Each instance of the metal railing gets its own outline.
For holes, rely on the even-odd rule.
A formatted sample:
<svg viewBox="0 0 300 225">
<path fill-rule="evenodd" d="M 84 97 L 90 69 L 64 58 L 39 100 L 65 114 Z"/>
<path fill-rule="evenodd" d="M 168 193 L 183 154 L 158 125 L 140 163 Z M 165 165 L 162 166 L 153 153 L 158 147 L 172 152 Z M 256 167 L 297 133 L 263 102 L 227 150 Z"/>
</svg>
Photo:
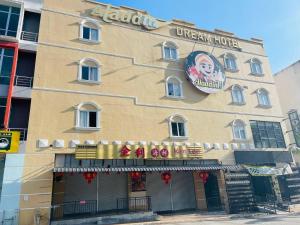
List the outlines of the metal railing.
<svg viewBox="0 0 300 225">
<path fill-rule="evenodd" d="M 85 200 L 83 201 L 78 201 L 66 202 L 62 204 L 56 205 L 53 206 L 51 212 L 51 219 L 53 220 L 58 219 L 75 216 L 82 214 L 87 214 L 92 215 L 97 213 L 97 201 L 95 200 Z"/>
<path fill-rule="evenodd" d="M 38 40 L 38 33 L 30 32 L 26 31 L 22 31 L 21 34 L 21 40 L 29 41 L 33 42 L 37 42 Z"/>
<path fill-rule="evenodd" d="M 26 141 L 27 139 L 27 133 L 28 129 L 26 128 L 8 128 L 9 131 L 19 131 L 20 133 L 20 141 Z"/>
<path fill-rule="evenodd" d="M 142 211 L 150 211 L 152 210 L 151 197 L 149 196 L 145 196 L 147 197 L 137 197 L 125 198 L 121 198 L 117 199 L 117 209 L 120 211 L 127 211 L 131 212 Z"/>
<path fill-rule="evenodd" d="M 21 76 L 17 76 L 19 75 L 15 76 L 14 86 L 15 84 L 15 86 L 28 87 L 32 87 L 33 81 L 33 77 Z M 10 83 L 10 76 L 0 76 L 0 84 L 9 85 Z"/>
<path fill-rule="evenodd" d="M 97 200 L 85 200 L 79 201 L 65 202 L 62 204 L 53 205 L 51 209 L 51 220 L 55 221 L 56 220 L 68 218 L 86 217 L 93 216 L 101 214 L 110 213 L 121 213 L 143 211 L 141 212 L 151 211 L 152 207 L 151 206 L 151 199 L 150 195 L 145 197 L 127 198 L 118 198 L 116 202 L 116 209 L 104 210 L 100 208 L 102 207 L 97 207 Z"/>
<path fill-rule="evenodd" d="M 17 76 L 19 75 L 15 76 L 15 80 L 14 84 L 15 86 L 26 87 L 32 87 L 32 85 L 33 77 L 21 76 Z"/>
</svg>

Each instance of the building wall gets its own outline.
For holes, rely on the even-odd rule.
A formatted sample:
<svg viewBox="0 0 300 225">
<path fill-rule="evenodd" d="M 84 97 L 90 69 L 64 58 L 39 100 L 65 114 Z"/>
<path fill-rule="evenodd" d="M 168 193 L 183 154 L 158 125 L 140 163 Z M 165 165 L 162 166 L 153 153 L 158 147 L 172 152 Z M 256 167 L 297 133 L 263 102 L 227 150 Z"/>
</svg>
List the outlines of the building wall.
<svg viewBox="0 0 300 225">
<path fill-rule="evenodd" d="M 165 24 L 156 30 L 146 31 L 134 26 L 114 23 L 108 24 L 100 20 L 101 28 L 101 44 L 82 43 L 79 39 L 79 23 L 87 17 L 86 12 L 97 6 L 87 1 L 61 0 L 45 0 L 40 23 L 39 43 L 37 51 L 34 85 L 32 92 L 31 110 L 24 168 L 22 191 L 22 195 L 31 194 L 29 198 L 21 198 L 20 208 L 29 208 L 50 207 L 51 203 L 52 179 L 52 169 L 54 165 L 54 154 L 74 153 L 74 149 L 68 147 L 69 140 L 94 140 L 96 143 L 101 140 L 142 141 L 179 141 L 170 139 L 169 130 L 167 119 L 172 115 L 179 114 L 187 118 L 188 139 L 183 141 L 206 143 L 233 143 L 232 129 L 230 125 L 233 120 L 240 119 L 246 122 L 247 142 L 252 143 L 252 138 L 249 120 L 259 120 L 279 122 L 283 119 L 269 63 L 262 44 L 258 42 L 239 39 L 241 51 L 202 44 L 176 37 L 173 29 L 183 24 Z M 183 68 L 185 59 L 192 50 L 200 50 L 210 52 L 223 63 L 222 55 L 227 52 L 232 53 L 237 57 L 238 73 L 226 72 L 227 80 L 225 89 L 216 94 L 206 95 L 197 90 L 185 79 Z M 97 131 L 82 132 L 75 129 L 75 107 L 82 102 L 95 102 L 101 109 L 101 129 Z M 101 84 L 97 85 L 77 82 L 79 62 L 82 58 L 93 58 L 101 63 Z M 184 99 L 178 100 L 166 98 L 165 79 L 172 75 L 182 79 Z M 161 46 L 164 41 L 173 41 L 179 46 L 180 58 L 179 62 L 168 62 L 162 59 L 162 50 Z M 217 159 L 226 164 L 235 164 L 233 150 L 212 150 L 205 152 L 204 159 Z M 230 88 L 235 83 L 245 88 L 246 105 L 238 106 L 232 104 Z M 264 88 L 269 91 L 272 107 L 268 109 L 258 107 L 258 101 L 255 91 L 260 88 Z M 258 58 L 262 63 L 264 76 L 258 77 L 250 75 L 249 60 L 254 57 Z M 65 141 L 65 147 L 57 149 L 51 147 L 42 149 L 37 147 L 38 139 L 47 139 L 51 145 L 55 139 L 61 139 Z M 26 214 L 23 218 L 23 224 L 31 224 L 31 217 Z"/>
<path fill-rule="evenodd" d="M 300 97 L 298 93 L 300 84 L 300 61 L 297 62 L 279 72 L 275 74 L 274 79 L 275 77 L 275 82 L 283 112 L 285 118 L 288 118 L 288 112 L 291 110 L 298 110 L 298 114 L 300 111 Z M 290 122 L 289 119 L 285 121 L 288 132 L 288 140 L 290 144 L 294 144 L 295 142 Z M 300 163 L 300 153 L 295 150 L 294 157 L 296 162 Z"/>
</svg>

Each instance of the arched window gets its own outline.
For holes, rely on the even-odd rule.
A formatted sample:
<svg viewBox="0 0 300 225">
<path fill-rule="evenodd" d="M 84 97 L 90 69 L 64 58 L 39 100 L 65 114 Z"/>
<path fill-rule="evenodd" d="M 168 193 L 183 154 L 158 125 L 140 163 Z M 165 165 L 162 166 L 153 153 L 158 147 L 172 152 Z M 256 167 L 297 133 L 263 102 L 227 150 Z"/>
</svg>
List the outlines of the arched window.
<svg viewBox="0 0 300 225">
<path fill-rule="evenodd" d="M 232 123 L 233 136 L 235 140 L 245 140 L 246 138 L 245 123 L 241 120 L 234 120 Z"/>
<path fill-rule="evenodd" d="M 85 58 L 79 61 L 79 67 L 78 80 L 80 81 L 87 82 L 98 83 L 101 81 L 100 70 L 100 65 L 98 61 L 94 59 L 89 58 Z"/>
<path fill-rule="evenodd" d="M 75 107 L 76 111 L 76 129 L 95 130 L 99 130 L 100 128 L 100 113 L 101 109 L 94 103 L 90 102 L 84 102 Z"/>
<path fill-rule="evenodd" d="M 237 70 L 236 57 L 232 54 L 228 53 L 224 55 L 224 61 L 225 69 L 232 71 L 237 71 L 238 69 Z"/>
<path fill-rule="evenodd" d="M 268 107 L 272 106 L 271 105 L 269 97 L 269 94 L 267 90 L 263 89 L 261 89 L 257 90 L 257 92 L 258 102 L 260 106 Z"/>
<path fill-rule="evenodd" d="M 174 115 L 169 118 L 169 127 L 170 137 L 173 138 L 185 138 L 188 136 L 187 133 L 187 128 L 186 124 L 187 120 L 182 116 L 178 115 Z"/>
<path fill-rule="evenodd" d="M 232 94 L 232 102 L 235 104 L 241 104 L 239 105 L 245 104 L 245 101 L 243 92 L 243 88 L 241 86 L 237 85 L 233 85 L 232 88 L 231 92 Z"/>
<path fill-rule="evenodd" d="M 165 42 L 162 44 L 162 48 L 163 58 L 167 60 L 178 60 L 178 48 L 176 44 L 172 42 Z"/>
<path fill-rule="evenodd" d="M 255 75 L 263 75 L 262 65 L 261 61 L 255 58 L 254 58 L 250 60 L 251 73 Z"/>
<path fill-rule="evenodd" d="M 181 98 L 183 97 L 182 88 L 182 82 L 179 78 L 172 76 L 171 76 L 166 79 L 166 86 L 167 96 L 170 97 L 177 98 Z"/>
<path fill-rule="evenodd" d="M 96 21 L 88 20 L 83 20 L 80 24 L 80 39 L 85 41 L 96 42 L 96 43 L 100 42 L 100 30 L 101 30 L 100 26 Z"/>
</svg>

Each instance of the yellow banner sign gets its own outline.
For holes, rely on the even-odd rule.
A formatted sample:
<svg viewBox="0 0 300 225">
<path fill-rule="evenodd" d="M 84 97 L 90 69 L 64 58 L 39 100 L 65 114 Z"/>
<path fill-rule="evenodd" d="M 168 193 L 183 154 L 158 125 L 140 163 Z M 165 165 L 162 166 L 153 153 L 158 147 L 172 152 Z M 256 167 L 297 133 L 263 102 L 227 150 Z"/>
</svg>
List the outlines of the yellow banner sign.
<svg viewBox="0 0 300 225">
<path fill-rule="evenodd" d="M 195 158 L 196 159 L 203 158 L 203 151 L 202 147 L 198 146 L 177 146 L 173 145 L 169 146 L 157 145 L 148 145 L 144 146 L 138 145 L 103 145 L 101 144 L 96 146 L 89 146 L 89 148 L 82 148 L 82 146 L 78 146 L 76 150 L 76 158 L 81 159 L 86 157 L 90 159 L 92 158 L 99 159 L 155 159 L 159 160 L 170 159 L 191 159 Z M 94 149 L 95 154 L 91 153 Z"/>
<path fill-rule="evenodd" d="M 20 132 L 16 131 L 0 131 L 0 153 L 14 153 L 18 152 L 19 146 L 20 136 Z"/>
</svg>

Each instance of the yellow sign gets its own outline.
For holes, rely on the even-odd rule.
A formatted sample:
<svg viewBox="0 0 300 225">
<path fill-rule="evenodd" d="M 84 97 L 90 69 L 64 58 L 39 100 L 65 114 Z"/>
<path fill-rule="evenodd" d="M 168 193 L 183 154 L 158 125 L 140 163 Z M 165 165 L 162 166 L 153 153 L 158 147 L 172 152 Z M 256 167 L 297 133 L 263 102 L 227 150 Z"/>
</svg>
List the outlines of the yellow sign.
<svg viewBox="0 0 300 225">
<path fill-rule="evenodd" d="M 0 153 L 14 153 L 18 152 L 19 146 L 20 136 L 20 132 L 16 131 L 0 131 Z"/>
<path fill-rule="evenodd" d="M 203 151 L 202 147 L 198 146 L 178 146 L 172 145 L 168 146 L 158 145 L 148 145 L 144 146 L 138 145 L 108 145 L 98 144 L 100 145 L 88 146 L 84 149 L 81 145 L 76 148 L 76 158 L 81 159 L 85 158 L 102 159 L 147 159 L 160 160 L 183 159 L 196 159 L 203 158 Z"/>
</svg>

